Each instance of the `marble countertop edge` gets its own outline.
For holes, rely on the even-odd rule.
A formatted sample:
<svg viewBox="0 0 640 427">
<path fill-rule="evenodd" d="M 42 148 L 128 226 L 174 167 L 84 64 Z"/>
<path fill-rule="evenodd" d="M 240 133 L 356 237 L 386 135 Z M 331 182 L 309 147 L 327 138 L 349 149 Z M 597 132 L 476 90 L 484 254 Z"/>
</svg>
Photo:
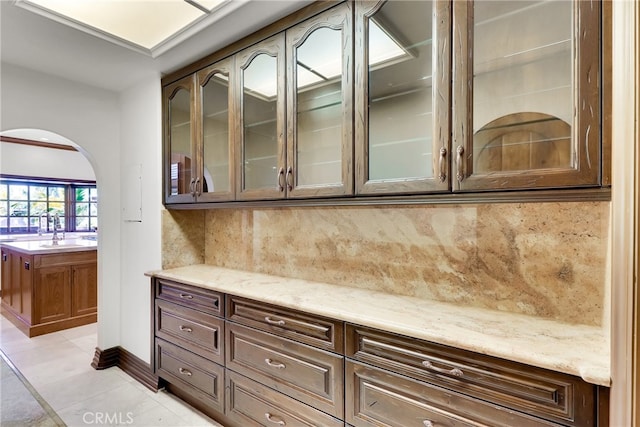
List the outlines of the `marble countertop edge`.
<svg viewBox="0 0 640 427">
<path fill-rule="evenodd" d="M 413 297 L 385 293 L 363 289 L 242 271 L 202 264 L 148 272 L 147 276 L 167 279 L 298 310 L 454 347 L 578 376 L 593 384 L 610 386 L 610 347 L 608 335 L 602 327 L 569 324 L 526 315 L 458 305 Z"/>
</svg>

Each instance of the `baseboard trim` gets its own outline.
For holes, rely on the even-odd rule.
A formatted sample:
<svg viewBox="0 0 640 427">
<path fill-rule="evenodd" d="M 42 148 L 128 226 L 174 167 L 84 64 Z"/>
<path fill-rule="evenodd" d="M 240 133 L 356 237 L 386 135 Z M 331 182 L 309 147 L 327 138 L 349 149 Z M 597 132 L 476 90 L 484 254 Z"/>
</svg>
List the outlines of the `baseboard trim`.
<svg viewBox="0 0 640 427">
<path fill-rule="evenodd" d="M 103 350 L 97 347 L 91 365 L 95 370 L 101 370 L 116 366 L 146 387 L 155 392 L 161 388 L 159 378 L 155 375 L 151 366 L 122 347 L 118 346 Z"/>
</svg>

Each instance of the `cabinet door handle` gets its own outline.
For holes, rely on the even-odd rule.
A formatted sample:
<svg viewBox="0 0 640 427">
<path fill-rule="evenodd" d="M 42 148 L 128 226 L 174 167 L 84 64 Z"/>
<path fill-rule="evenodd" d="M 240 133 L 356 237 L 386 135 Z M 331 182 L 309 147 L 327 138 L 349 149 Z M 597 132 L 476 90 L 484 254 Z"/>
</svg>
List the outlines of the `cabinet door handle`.
<svg viewBox="0 0 640 427">
<path fill-rule="evenodd" d="M 195 180 L 193 177 L 190 181 L 189 188 L 189 193 L 193 196 L 195 196 Z"/>
<path fill-rule="evenodd" d="M 181 325 L 180 326 L 179 328 L 181 332 L 182 331 L 190 333 L 192 332 L 192 328 Z"/>
<path fill-rule="evenodd" d="M 441 147 L 440 151 L 439 162 L 439 178 L 441 182 L 445 182 L 446 178 L 447 178 L 446 167 L 446 161 L 445 163 L 446 158 L 447 150 L 445 147 Z"/>
<path fill-rule="evenodd" d="M 283 184 L 284 178 L 284 170 L 281 166 L 281 168 L 279 168 L 277 175 L 277 185 L 278 191 L 283 192 L 284 190 L 284 182 Z"/>
<path fill-rule="evenodd" d="M 432 421 L 428 420 L 424 420 L 423 423 L 424 427 L 435 427 L 435 425 Z"/>
<path fill-rule="evenodd" d="M 187 299 L 193 299 L 193 296 L 192 295 L 180 293 L 180 295 L 179 293 L 180 298 Z"/>
<path fill-rule="evenodd" d="M 284 426 L 286 424 L 284 420 L 274 418 L 273 415 L 268 412 L 264 414 L 266 415 L 265 416 L 268 421 L 275 424 Z"/>
<path fill-rule="evenodd" d="M 456 152 L 457 150 L 457 178 L 458 182 L 463 180 L 465 176 L 464 175 L 463 161 L 464 147 L 462 146 L 458 146 Z"/>
<path fill-rule="evenodd" d="M 426 360 L 422 362 L 423 367 L 424 366 L 428 369 L 432 370 L 438 373 L 447 374 L 452 375 L 458 377 L 462 377 L 464 374 L 462 370 L 458 368 L 455 368 L 448 370 L 437 367 L 432 364 L 433 363 L 427 360 Z"/>
<path fill-rule="evenodd" d="M 24 262 L 24 266 L 25 270 L 30 270 L 30 262 Z"/>
<path fill-rule="evenodd" d="M 273 325 L 283 326 L 287 323 L 283 320 L 272 320 L 270 316 L 266 316 L 264 319 L 266 322 Z"/>
<path fill-rule="evenodd" d="M 6 263 L 7 259 L 7 254 L 3 254 L 2 257 L 3 261 L 5 261 Z"/>
<path fill-rule="evenodd" d="M 293 179 L 292 168 L 290 165 L 287 170 L 286 178 L 286 182 L 288 191 L 291 191 L 293 188 Z"/>
<path fill-rule="evenodd" d="M 286 368 L 286 365 L 283 364 L 278 362 L 275 362 L 271 359 L 266 357 L 265 362 L 268 366 L 273 367 L 278 369 L 282 369 Z"/>
<path fill-rule="evenodd" d="M 195 181 L 195 194 L 198 198 L 201 194 L 201 191 L 200 186 L 201 188 L 200 181 L 201 183 L 200 178 L 201 177 L 197 177 Z"/>
<path fill-rule="evenodd" d="M 183 375 L 190 376 L 192 376 L 192 372 L 188 370 L 181 367 L 180 369 L 179 367 L 179 373 Z"/>
</svg>

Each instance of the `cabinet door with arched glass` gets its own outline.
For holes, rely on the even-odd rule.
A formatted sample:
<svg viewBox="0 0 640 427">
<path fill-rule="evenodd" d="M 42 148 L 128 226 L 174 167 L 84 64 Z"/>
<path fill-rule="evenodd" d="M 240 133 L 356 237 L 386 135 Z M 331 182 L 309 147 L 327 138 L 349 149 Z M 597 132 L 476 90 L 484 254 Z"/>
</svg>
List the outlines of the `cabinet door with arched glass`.
<svg viewBox="0 0 640 427">
<path fill-rule="evenodd" d="M 440 1 L 356 1 L 355 17 L 355 96 L 356 194 L 404 194 L 450 190 L 449 172 L 450 168 L 449 138 L 450 132 L 450 35 L 451 11 L 450 2 Z"/>
<path fill-rule="evenodd" d="M 238 80 L 238 97 L 236 131 L 239 136 L 239 166 L 236 173 L 237 200 L 274 199 L 285 197 L 285 115 L 285 42 L 283 33 L 253 46 L 237 54 L 236 65 Z"/>
<path fill-rule="evenodd" d="M 234 200 L 235 194 L 234 145 L 235 135 L 233 121 L 234 89 L 233 56 L 197 72 L 197 87 L 198 123 L 197 127 L 199 144 L 198 176 L 196 188 L 197 199 L 201 202 Z"/>
<path fill-rule="evenodd" d="M 454 2 L 453 144 L 456 151 L 454 190 L 493 190 L 598 185 L 600 181 L 600 105 L 599 92 L 601 69 L 599 56 L 600 48 L 601 5 L 599 1 L 533 1 L 484 1 Z"/>
<path fill-rule="evenodd" d="M 165 161 L 163 186 L 165 197 L 165 203 L 190 203 L 195 201 L 195 182 L 197 175 L 197 165 L 195 141 L 194 135 L 195 131 L 195 113 L 194 109 L 195 81 L 195 75 L 191 75 L 163 88 L 164 157 Z"/>
<path fill-rule="evenodd" d="M 286 176 L 287 198 L 353 195 L 353 109 L 352 94 L 353 70 L 352 3 L 344 3 L 291 28 L 286 33 L 287 57 L 287 165 Z"/>
</svg>

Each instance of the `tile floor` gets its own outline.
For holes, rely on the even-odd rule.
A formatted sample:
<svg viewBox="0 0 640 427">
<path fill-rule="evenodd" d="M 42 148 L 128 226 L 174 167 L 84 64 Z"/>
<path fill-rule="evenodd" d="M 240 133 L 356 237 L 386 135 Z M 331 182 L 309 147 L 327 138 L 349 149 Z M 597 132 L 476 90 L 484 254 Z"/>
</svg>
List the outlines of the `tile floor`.
<svg viewBox="0 0 640 427">
<path fill-rule="evenodd" d="M 40 336 L 29 339 L 4 317 L 0 315 L 0 348 L 40 395 L 68 426 L 96 426 L 119 425 L 159 427 L 164 426 L 221 426 L 165 391 L 154 393 L 118 368 L 96 371 L 90 366 L 97 343 L 96 324 L 88 325 Z"/>
</svg>

